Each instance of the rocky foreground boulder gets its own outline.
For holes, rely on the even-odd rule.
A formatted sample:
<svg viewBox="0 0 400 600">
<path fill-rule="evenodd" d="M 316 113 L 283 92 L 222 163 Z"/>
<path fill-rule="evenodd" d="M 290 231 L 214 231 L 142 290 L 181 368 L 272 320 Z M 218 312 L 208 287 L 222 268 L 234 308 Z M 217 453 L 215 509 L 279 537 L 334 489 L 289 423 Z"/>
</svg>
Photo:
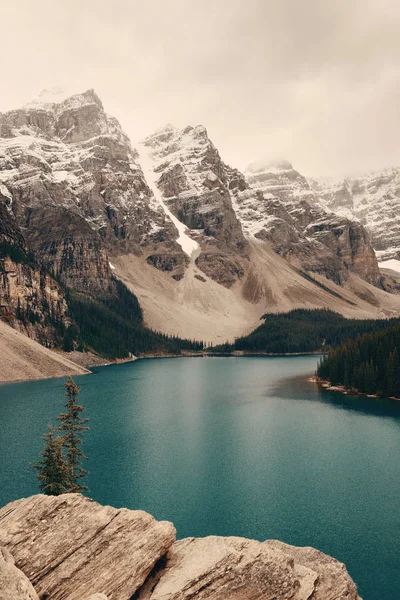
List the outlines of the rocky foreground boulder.
<svg viewBox="0 0 400 600">
<path fill-rule="evenodd" d="M 208 537 L 200 539 L 190 538 L 175 542 L 175 529 L 170 522 L 159 522 L 145 512 L 104 507 L 78 494 L 65 494 L 57 497 L 38 495 L 11 503 L 0 510 L 0 587 L 0 600 L 127 600 L 188 600 L 194 597 L 198 600 L 310 600 L 358 600 L 357 589 L 342 563 L 311 548 L 299 548 L 271 540 L 264 542 L 239 538 Z"/>
<path fill-rule="evenodd" d="M 128 600 L 144 582 L 157 561 L 163 556 L 175 541 L 175 529 L 171 523 L 157 521 L 150 515 L 142 511 L 104 507 L 78 494 L 67 494 L 56 497 L 40 495 L 17 501 L 5 506 L 0 512 L 0 546 L 5 546 L 14 557 L 16 564 L 31 581 L 41 599 L 62 600 L 82 600 L 95 593 L 104 593 L 112 600 Z"/>
<path fill-rule="evenodd" d="M 29 580 L 24 574 L 24 573 L 15 566 L 13 557 L 7 549 L 0 547 L 0 600 L 38 600 L 38 596 Z"/>
<path fill-rule="evenodd" d="M 273 540 L 262 542 L 235 537 L 225 538 L 212 536 L 200 539 L 190 538 L 176 542 L 168 553 L 164 565 L 146 582 L 138 596 L 138 600 L 188 600 L 192 598 L 199 600 L 213 599 L 250 600 L 348 600 L 358 598 L 356 586 L 347 573 L 345 566 L 334 559 L 312 548 L 299 548 Z"/>
</svg>

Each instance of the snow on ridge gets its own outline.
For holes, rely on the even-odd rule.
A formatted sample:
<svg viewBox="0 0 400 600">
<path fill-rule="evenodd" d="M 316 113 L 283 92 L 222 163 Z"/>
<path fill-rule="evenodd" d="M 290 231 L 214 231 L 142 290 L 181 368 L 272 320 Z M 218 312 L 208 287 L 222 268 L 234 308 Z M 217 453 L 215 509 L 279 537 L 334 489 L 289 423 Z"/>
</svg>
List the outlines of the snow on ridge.
<svg viewBox="0 0 400 600">
<path fill-rule="evenodd" d="M 139 154 L 139 161 L 146 181 L 152 191 L 157 202 L 176 227 L 178 229 L 179 235 L 177 242 L 185 253 L 190 257 L 199 249 L 199 244 L 187 234 L 187 227 L 175 217 L 165 203 L 161 193 L 157 186 L 157 176 L 153 169 L 153 164 L 151 158 L 148 153 L 148 149 L 142 144 L 138 144 L 137 147 Z"/>
<path fill-rule="evenodd" d="M 65 88 L 56 87 L 42 90 L 38 96 L 23 106 L 24 109 L 41 109 L 49 111 L 54 110 L 55 105 L 64 104 L 68 105 L 69 108 L 77 108 L 88 103 L 88 97 L 92 96 L 93 100 L 97 97 L 93 89 L 86 89 L 77 91 L 70 88 Z"/>
<path fill-rule="evenodd" d="M 54 87 L 49 89 L 44 89 L 32 100 L 32 104 L 53 103 L 59 103 L 74 95 L 78 93 L 61 87 Z"/>
<path fill-rule="evenodd" d="M 8 189 L 4 184 L 0 182 L 0 192 L 2 195 L 3 196 L 7 198 L 12 202 L 12 196 Z"/>
</svg>

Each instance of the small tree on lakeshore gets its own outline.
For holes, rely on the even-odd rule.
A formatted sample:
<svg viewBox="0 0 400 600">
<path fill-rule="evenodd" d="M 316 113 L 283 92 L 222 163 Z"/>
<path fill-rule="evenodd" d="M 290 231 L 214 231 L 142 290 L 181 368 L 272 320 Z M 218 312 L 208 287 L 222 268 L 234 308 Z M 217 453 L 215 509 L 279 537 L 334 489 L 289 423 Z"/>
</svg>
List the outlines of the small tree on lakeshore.
<svg viewBox="0 0 400 600">
<path fill-rule="evenodd" d="M 68 466 L 63 457 L 63 438 L 56 435 L 57 429 L 53 426 L 49 425 L 47 433 L 42 436 L 45 443 L 40 455 L 42 458 L 32 466 L 37 472 L 37 477 L 39 481 L 39 486 L 42 492 L 48 495 L 59 495 L 65 492 L 69 484 L 68 470 Z"/>
<path fill-rule="evenodd" d="M 80 492 L 89 489 L 79 482 L 87 475 L 87 471 L 81 466 L 81 461 L 87 458 L 81 450 L 82 441 L 80 433 L 89 429 L 85 424 L 90 419 L 80 417 L 85 408 L 77 403 L 79 391 L 79 387 L 75 384 L 71 376 L 65 384 L 66 391 L 65 396 L 67 400 L 66 404 L 67 412 L 60 414 L 57 418 L 61 423 L 59 431 L 63 432 L 62 441 L 65 452 L 66 461 L 68 466 L 68 484 L 66 492 Z"/>
</svg>

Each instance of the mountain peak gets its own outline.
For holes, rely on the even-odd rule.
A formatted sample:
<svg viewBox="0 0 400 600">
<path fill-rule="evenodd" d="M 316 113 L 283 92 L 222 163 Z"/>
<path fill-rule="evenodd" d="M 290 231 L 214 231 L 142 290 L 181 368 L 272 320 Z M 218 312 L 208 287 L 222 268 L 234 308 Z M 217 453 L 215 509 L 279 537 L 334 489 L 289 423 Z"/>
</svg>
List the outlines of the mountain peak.
<svg viewBox="0 0 400 600">
<path fill-rule="evenodd" d="M 59 87 L 45 88 L 30 102 L 23 107 L 26 108 L 35 108 L 52 109 L 54 105 L 62 104 L 72 108 L 75 107 L 90 103 L 94 103 L 102 107 L 101 101 L 93 89 L 89 89 L 85 91 L 78 91 Z"/>
</svg>

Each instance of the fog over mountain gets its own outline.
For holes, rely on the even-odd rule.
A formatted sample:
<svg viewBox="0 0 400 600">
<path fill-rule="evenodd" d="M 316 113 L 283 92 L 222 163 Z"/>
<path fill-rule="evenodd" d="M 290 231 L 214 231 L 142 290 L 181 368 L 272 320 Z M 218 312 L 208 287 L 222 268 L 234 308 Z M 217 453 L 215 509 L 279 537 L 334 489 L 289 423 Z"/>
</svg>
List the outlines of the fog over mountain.
<svg viewBox="0 0 400 600">
<path fill-rule="evenodd" d="M 256 158 L 287 158 L 305 175 L 345 175 L 399 164 L 400 116 L 398 112 L 400 48 L 398 33 L 400 22 L 400 6 L 396 1 L 340 0 L 247 0 L 205 0 L 201 3 L 185 0 L 166 0 L 149 4 L 132 0 L 96 0 L 61 2 L 19 0 L 19 4 L 1 3 L 0 18 L 3 25 L 0 50 L 3 87 L 0 102 L 1 111 L 23 105 L 45 88 L 59 85 L 73 92 L 93 87 L 101 97 L 108 112 L 116 116 L 134 141 L 168 122 L 182 128 L 188 123 L 203 123 L 228 162 L 243 169 Z"/>
</svg>

